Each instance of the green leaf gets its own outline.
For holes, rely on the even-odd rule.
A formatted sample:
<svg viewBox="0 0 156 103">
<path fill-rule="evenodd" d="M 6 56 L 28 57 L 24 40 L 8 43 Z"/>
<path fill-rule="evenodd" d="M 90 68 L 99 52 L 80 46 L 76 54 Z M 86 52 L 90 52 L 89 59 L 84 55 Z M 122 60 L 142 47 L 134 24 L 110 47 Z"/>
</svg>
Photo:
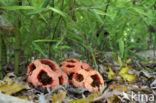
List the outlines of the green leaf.
<svg viewBox="0 0 156 103">
<path fill-rule="evenodd" d="M 65 46 L 60 46 L 60 49 L 70 49 L 72 47 L 68 46 L 63 45 Z"/>
<path fill-rule="evenodd" d="M 6 6 L 6 2 L 5 4 L 4 0 L 0 0 L 0 6 Z"/>
<path fill-rule="evenodd" d="M 66 17 L 66 14 L 59 10 L 51 7 L 48 7 L 48 9 L 54 11 L 54 12 L 59 14 L 60 15 L 64 17 Z"/>
<path fill-rule="evenodd" d="M 98 20 L 103 24 L 104 23 L 102 19 L 99 15 L 95 10 L 94 8 L 93 11 L 93 12 Z"/>
<path fill-rule="evenodd" d="M 44 8 L 49 4 L 50 0 L 45 0 L 42 6 L 42 8 Z"/>
<path fill-rule="evenodd" d="M 51 42 L 56 42 L 58 40 L 48 40 L 42 39 L 44 40 L 34 40 L 35 43 L 43 43 L 46 42 L 44 43 Z"/>
<path fill-rule="evenodd" d="M 36 8 L 41 8 L 45 1 L 46 0 L 31 0 L 32 2 L 32 6 L 34 6 Z"/>
<path fill-rule="evenodd" d="M 94 9 L 97 14 L 101 15 L 105 15 L 111 17 L 111 15 L 109 15 L 109 14 L 104 12 L 101 10 Z"/>
<path fill-rule="evenodd" d="M 134 56 L 139 60 L 142 61 L 147 62 L 147 60 L 146 60 L 140 56 L 138 55 L 134 52 L 130 50 L 129 53 Z"/>
<path fill-rule="evenodd" d="M 45 11 L 49 11 L 48 10 L 47 8 L 40 8 L 36 9 L 33 9 L 35 10 L 31 11 L 28 13 L 26 14 L 31 15 L 38 14 Z"/>
<path fill-rule="evenodd" d="M 17 1 L 18 0 L 9 0 L 9 3 L 8 1 L 7 6 L 9 6 L 16 5 Z"/>
<path fill-rule="evenodd" d="M 21 10 L 22 9 L 27 10 L 34 9 L 34 7 L 30 6 L 4 6 L 0 7 L 0 8 L 10 10 Z"/>
<path fill-rule="evenodd" d="M 40 52 L 44 57 L 48 57 L 47 56 L 43 51 L 39 45 L 34 42 L 32 42 L 33 45 L 38 52 L 39 50 L 39 54 Z"/>
<path fill-rule="evenodd" d="M 133 9 L 138 13 L 143 15 L 148 16 L 148 14 L 144 12 L 143 8 L 141 8 L 143 9 L 134 7 L 131 9 Z"/>
<path fill-rule="evenodd" d="M 123 59 L 124 49 L 124 41 L 120 39 L 119 42 L 119 44 L 120 54 Z"/>
<path fill-rule="evenodd" d="M 96 70 L 98 70 L 98 67 L 95 55 L 92 47 L 90 46 L 92 45 L 88 45 L 82 44 L 84 47 L 88 49 L 93 59 L 95 67 L 96 67 Z"/>
<path fill-rule="evenodd" d="M 81 36 L 73 33 L 69 33 L 67 37 L 68 38 L 72 39 L 72 38 L 76 39 L 80 41 L 83 39 Z"/>
<path fill-rule="evenodd" d="M 122 65 L 122 61 L 120 57 L 118 55 L 118 62 L 120 66 L 121 68 L 123 64 Z"/>
<path fill-rule="evenodd" d="M 58 39 L 56 46 L 58 47 L 62 42 L 64 40 L 64 36 L 63 35 L 59 41 Z"/>
</svg>

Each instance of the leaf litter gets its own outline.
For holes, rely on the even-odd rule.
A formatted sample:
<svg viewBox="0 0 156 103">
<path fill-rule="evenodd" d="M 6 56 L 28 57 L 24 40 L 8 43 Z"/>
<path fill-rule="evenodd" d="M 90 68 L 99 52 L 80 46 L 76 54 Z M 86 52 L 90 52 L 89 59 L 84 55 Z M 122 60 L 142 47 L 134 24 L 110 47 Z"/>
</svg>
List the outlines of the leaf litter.
<svg viewBox="0 0 156 103">
<path fill-rule="evenodd" d="M 156 77 L 154 73 L 153 73 L 155 69 L 155 62 L 151 61 L 147 63 L 143 62 L 139 62 L 135 60 L 131 59 L 130 62 L 125 62 L 124 60 L 121 68 L 119 63 L 114 63 L 106 62 L 104 63 L 99 63 L 99 71 L 102 75 L 105 82 L 105 86 L 101 88 L 99 92 L 95 92 L 91 93 L 87 89 L 83 88 L 77 88 L 72 85 L 59 86 L 59 87 L 53 90 L 51 90 L 48 88 L 42 89 L 42 87 L 38 86 L 34 88 L 32 88 L 27 84 L 26 79 L 26 75 L 17 76 L 11 72 L 12 73 L 7 73 L 4 79 L 0 81 L 0 87 L 1 95 L 5 95 L 4 98 L 9 98 L 6 96 L 14 97 L 18 101 L 23 100 L 21 103 L 30 103 L 28 102 L 37 103 L 137 103 L 135 102 L 142 103 L 150 103 L 148 102 L 154 103 L 154 101 L 149 100 L 153 97 L 146 97 L 149 96 L 153 95 L 155 100 L 156 92 Z M 132 92 L 135 96 L 139 95 L 141 97 L 133 98 L 132 97 Z M 142 100 L 141 96 L 143 96 L 148 98 L 146 99 L 148 100 Z M 3 101 L 3 103 L 5 103 L 6 102 L 0 98 L 0 102 Z M 15 103 L 13 102 L 7 102 L 10 103 Z"/>
</svg>

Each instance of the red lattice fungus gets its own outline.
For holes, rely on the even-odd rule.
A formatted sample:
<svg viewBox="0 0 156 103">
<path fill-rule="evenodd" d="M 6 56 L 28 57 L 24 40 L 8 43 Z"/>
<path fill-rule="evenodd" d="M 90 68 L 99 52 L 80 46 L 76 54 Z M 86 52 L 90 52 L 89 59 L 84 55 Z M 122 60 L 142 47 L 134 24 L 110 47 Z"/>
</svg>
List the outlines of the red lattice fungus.
<svg viewBox="0 0 156 103">
<path fill-rule="evenodd" d="M 89 74 L 86 79 L 84 85 L 84 87 L 88 89 L 89 91 L 93 91 L 97 92 L 97 91 L 101 88 L 99 87 L 104 85 L 104 82 L 102 76 L 100 75 L 101 74 L 96 71 L 96 70 L 93 70 L 89 71 L 88 75 Z"/>
<path fill-rule="evenodd" d="M 81 60 L 73 59 L 68 59 L 66 60 L 61 63 L 61 68 L 68 76 L 73 74 L 74 73 L 75 73 L 81 69 L 84 69 L 89 70 L 90 68 L 90 67 L 87 63 L 81 62 L 79 61 Z"/>
<path fill-rule="evenodd" d="M 57 64 L 53 61 L 45 59 L 38 59 L 29 64 L 27 74 L 28 78 L 27 79 L 28 83 L 34 85 L 32 86 L 37 86 L 41 85 L 43 88 L 47 87 L 56 88 L 60 85 L 63 85 L 68 84 L 68 78 L 66 74 L 62 71 L 61 70 Z"/>
</svg>

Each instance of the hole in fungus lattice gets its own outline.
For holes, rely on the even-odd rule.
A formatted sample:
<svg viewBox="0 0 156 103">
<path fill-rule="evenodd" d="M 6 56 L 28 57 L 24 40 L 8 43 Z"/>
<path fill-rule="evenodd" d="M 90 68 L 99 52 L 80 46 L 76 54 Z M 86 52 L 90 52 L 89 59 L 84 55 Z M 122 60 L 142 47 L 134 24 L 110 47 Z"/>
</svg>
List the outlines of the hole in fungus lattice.
<svg viewBox="0 0 156 103">
<path fill-rule="evenodd" d="M 49 77 L 46 72 L 42 70 L 42 72 L 41 70 L 38 76 L 38 80 L 44 85 L 47 85 L 52 83 L 53 82 L 52 78 Z"/>
</svg>

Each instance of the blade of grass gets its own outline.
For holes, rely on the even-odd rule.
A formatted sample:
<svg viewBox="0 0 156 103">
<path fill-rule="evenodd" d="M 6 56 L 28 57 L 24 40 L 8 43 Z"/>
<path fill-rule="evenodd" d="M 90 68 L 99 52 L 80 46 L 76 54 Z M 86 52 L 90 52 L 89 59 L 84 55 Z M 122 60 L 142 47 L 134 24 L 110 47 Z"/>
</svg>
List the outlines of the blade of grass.
<svg viewBox="0 0 156 103">
<path fill-rule="evenodd" d="M 48 7 L 48 9 L 54 11 L 54 12 L 59 14 L 60 15 L 64 17 L 66 17 L 66 14 L 63 12 L 59 10 L 52 7 Z"/>
<path fill-rule="evenodd" d="M 35 8 L 32 6 L 3 6 L 1 7 L 0 8 L 10 10 L 22 10 L 20 9 L 26 10 L 30 10 Z"/>
</svg>

